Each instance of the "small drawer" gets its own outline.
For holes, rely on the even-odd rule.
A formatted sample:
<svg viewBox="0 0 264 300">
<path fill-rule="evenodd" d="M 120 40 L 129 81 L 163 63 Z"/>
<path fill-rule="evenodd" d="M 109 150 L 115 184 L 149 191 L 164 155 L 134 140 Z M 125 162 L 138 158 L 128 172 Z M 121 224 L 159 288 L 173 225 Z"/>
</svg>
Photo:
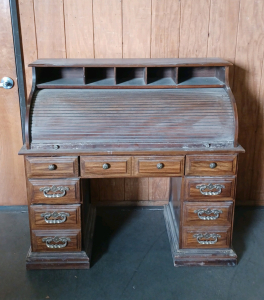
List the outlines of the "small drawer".
<svg viewBox="0 0 264 300">
<path fill-rule="evenodd" d="M 115 177 L 126 177 L 131 176 L 131 164 L 132 158 L 130 157 L 100 156 L 83 156 L 80 158 L 81 172 L 81 177 L 92 178 Z"/>
<path fill-rule="evenodd" d="M 44 203 L 47 204 L 63 204 L 80 203 L 80 179 L 76 178 L 68 179 L 28 179 L 28 190 L 27 188 L 28 195 L 28 199 L 30 199 L 31 203 L 36 204 Z"/>
<path fill-rule="evenodd" d="M 185 175 L 193 175 L 202 176 L 206 175 L 210 176 L 227 175 L 236 175 L 237 167 L 237 155 L 206 155 L 208 156 L 200 155 L 202 156 L 196 155 L 186 155 L 186 162 Z"/>
<path fill-rule="evenodd" d="M 26 169 L 28 177 L 37 177 L 48 178 L 52 177 L 55 178 L 59 178 L 78 177 L 78 157 L 64 156 L 66 157 L 26 157 L 25 162 L 26 160 Z"/>
<path fill-rule="evenodd" d="M 81 251 L 81 230 L 32 230 L 32 251 L 43 252 L 64 252 Z"/>
<path fill-rule="evenodd" d="M 81 225 L 80 205 L 30 205 L 30 215 L 31 229 L 72 229 L 76 228 L 80 229 Z"/>
<path fill-rule="evenodd" d="M 233 214 L 233 202 L 183 202 L 183 225 L 186 226 L 231 226 Z"/>
<path fill-rule="evenodd" d="M 137 176 L 150 176 L 154 177 L 155 176 L 159 177 L 174 176 L 179 176 L 183 175 L 184 171 L 184 156 L 163 156 L 149 157 L 145 156 L 147 157 L 134 157 L 134 175 Z"/>
<path fill-rule="evenodd" d="M 200 248 L 204 249 L 209 248 L 214 248 L 219 249 L 226 248 L 230 248 L 231 240 L 230 228 L 223 227 L 222 229 L 218 227 L 211 227 L 207 229 L 198 227 L 193 227 L 191 228 L 187 227 L 183 227 L 182 236 L 182 248 Z"/>
<path fill-rule="evenodd" d="M 226 177 L 228 178 L 220 177 L 184 177 L 184 200 L 189 201 L 191 200 L 196 201 L 217 201 L 222 200 L 226 201 L 235 199 L 235 195 L 236 177 Z"/>
</svg>

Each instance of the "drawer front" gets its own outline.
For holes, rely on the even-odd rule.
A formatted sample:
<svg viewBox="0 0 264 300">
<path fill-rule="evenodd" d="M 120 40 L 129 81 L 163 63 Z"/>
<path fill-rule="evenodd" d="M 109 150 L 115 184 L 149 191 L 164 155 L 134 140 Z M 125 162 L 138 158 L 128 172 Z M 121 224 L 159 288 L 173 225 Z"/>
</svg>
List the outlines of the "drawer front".
<svg viewBox="0 0 264 300">
<path fill-rule="evenodd" d="M 78 177 L 78 157 L 26 157 L 26 168 L 28 177 L 34 177 L 51 178 L 49 177 L 57 178 Z"/>
<path fill-rule="evenodd" d="M 32 251 L 45 252 L 64 252 L 81 251 L 81 230 L 32 230 Z"/>
<path fill-rule="evenodd" d="M 80 181 L 77 177 L 76 179 L 28 179 L 28 190 L 27 188 L 28 195 L 28 199 L 30 199 L 31 203 L 36 204 L 44 203 L 53 204 L 63 204 L 80 203 Z"/>
<path fill-rule="evenodd" d="M 184 156 L 159 156 L 155 157 L 134 157 L 134 175 L 137 176 L 155 176 L 159 177 L 170 176 L 182 176 L 184 173 Z"/>
<path fill-rule="evenodd" d="M 219 249 L 224 248 L 230 248 L 231 240 L 230 228 L 225 228 L 225 227 L 221 229 L 219 227 L 215 229 L 211 226 L 209 230 L 203 228 L 197 227 L 188 228 L 190 227 L 183 227 L 182 242 L 182 248 L 190 248 L 188 249 L 196 248 L 200 248 L 204 249 L 211 248 Z"/>
<path fill-rule="evenodd" d="M 124 177 L 131 176 L 131 162 L 133 158 L 129 157 L 95 156 L 83 156 L 80 158 L 81 172 L 81 177 L 92 178 L 115 177 Z"/>
<path fill-rule="evenodd" d="M 235 198 L 236 177 L 221 178 L 221 177 L 216 178 L 214 177 L 202 177 L 204 178 L 196 177 L 184 177 L 184 200 L 191 201 L 189 200 L 198 201 L 205 201 L 234 200 Z"/>
<path fill-rule="evenodd" d="M 31 229 L 72 229 L 76 228 L 81 229 L 81 224 L 80 205 L 30 205 L 30 215 Z"/>
<path fill-rule="evenodd" d="M 199 176 L 200 175 L 204 176 L 209 175 L 207 176 L 229 175 L 236 175 L 237 167 L 237 155 L 206 155 L 208 156 L 200 155 L 202 156 L 194 155 L 186 155 L 186 162 L 185 175 L 195 175 Z"/>
<path fill-rule="evenodd" d="M 186 226 L 231 226 L 233 214 L 233 202 L 183 202 L 183 225 Z"/>
</svg>

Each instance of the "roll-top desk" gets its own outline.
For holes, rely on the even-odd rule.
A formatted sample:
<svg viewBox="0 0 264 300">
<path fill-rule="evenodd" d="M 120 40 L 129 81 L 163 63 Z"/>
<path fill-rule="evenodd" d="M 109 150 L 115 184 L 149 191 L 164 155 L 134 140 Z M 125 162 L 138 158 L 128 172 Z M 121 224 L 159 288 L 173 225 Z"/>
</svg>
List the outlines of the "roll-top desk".
<svg viewBox="0 0 264 300">
<path fill-rule="evenodd" d="M 204 265 L 236 265 L 237 257 L 232 248 L 232 236 L 236 189 L 237 155 L 245 150 L 238 144 L 238 125 L 236 103 L 229 86 L 229 62 L 216 59 L 41 59 L 31 64 L 33 71 L 32 90 L 27 103 L 26 131 L 26 142 L 19 153 L 24 156 L 27 179 L 27 190 L 30 221 L 31 245 L 26 261 L 28 269 L 89 268 L 96 212 L 96 208 L 91 205 L 89 178 L 158 177 L 170 177 L 170 201 L 164 208 L 165 220 L 175 266 Z"/>
</svg>

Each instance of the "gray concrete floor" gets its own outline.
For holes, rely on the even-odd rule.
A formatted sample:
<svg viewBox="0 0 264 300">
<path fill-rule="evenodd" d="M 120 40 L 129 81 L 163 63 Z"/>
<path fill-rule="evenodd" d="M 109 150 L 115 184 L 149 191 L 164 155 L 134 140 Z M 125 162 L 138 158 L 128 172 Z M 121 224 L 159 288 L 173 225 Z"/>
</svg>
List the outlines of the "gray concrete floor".
<svg viewBox="0 0 264 300">
<path fill-rule="evenodd" d="M 186 300 L 190 299 L 195 300 L 205 299 L 212 300 L 236 300 L 264 300 L 264 209 L 240 208 L 236 209 L 233 247 L 239 255 L 239 264 L 235 267 L 189 267 L 177 268 L 173 267 L 171 254 L 163 216 L 162 210 L 134 209 L 102 209 L 98 212 L 92 260 L 93 264 L 91 270 L 43 270 L 25 271 L 25 257 L 29 247 L 29 231 L 27 207 L 0 207 L 0 299 L 35 299 L 92 299 L 96 300 L 141 299 Z"/>
</svg>

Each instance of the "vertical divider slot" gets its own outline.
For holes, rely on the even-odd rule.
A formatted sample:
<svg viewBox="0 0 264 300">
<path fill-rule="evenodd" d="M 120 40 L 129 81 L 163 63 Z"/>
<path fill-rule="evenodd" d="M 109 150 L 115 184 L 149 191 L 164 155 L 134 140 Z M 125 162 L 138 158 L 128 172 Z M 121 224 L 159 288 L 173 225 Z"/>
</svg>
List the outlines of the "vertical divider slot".
<svg viewBox="0 0 264 300">
<path fill-rule="evenodd" d="M 177 73 L 178 71 L 176 67 L 148 67 L 147 70 L 147 84 L 150 85 L 155 85 L 168 86 L 173 85 L 174 87 L 177 83 Z"/>
<path fill-rule="evenodd" d="M 97 86 L 111 86 L 115 85 L 115 68 L 113 67 L 86 67 L 84 71 L 85 83 L 86 85 Z"/>
</svg>

